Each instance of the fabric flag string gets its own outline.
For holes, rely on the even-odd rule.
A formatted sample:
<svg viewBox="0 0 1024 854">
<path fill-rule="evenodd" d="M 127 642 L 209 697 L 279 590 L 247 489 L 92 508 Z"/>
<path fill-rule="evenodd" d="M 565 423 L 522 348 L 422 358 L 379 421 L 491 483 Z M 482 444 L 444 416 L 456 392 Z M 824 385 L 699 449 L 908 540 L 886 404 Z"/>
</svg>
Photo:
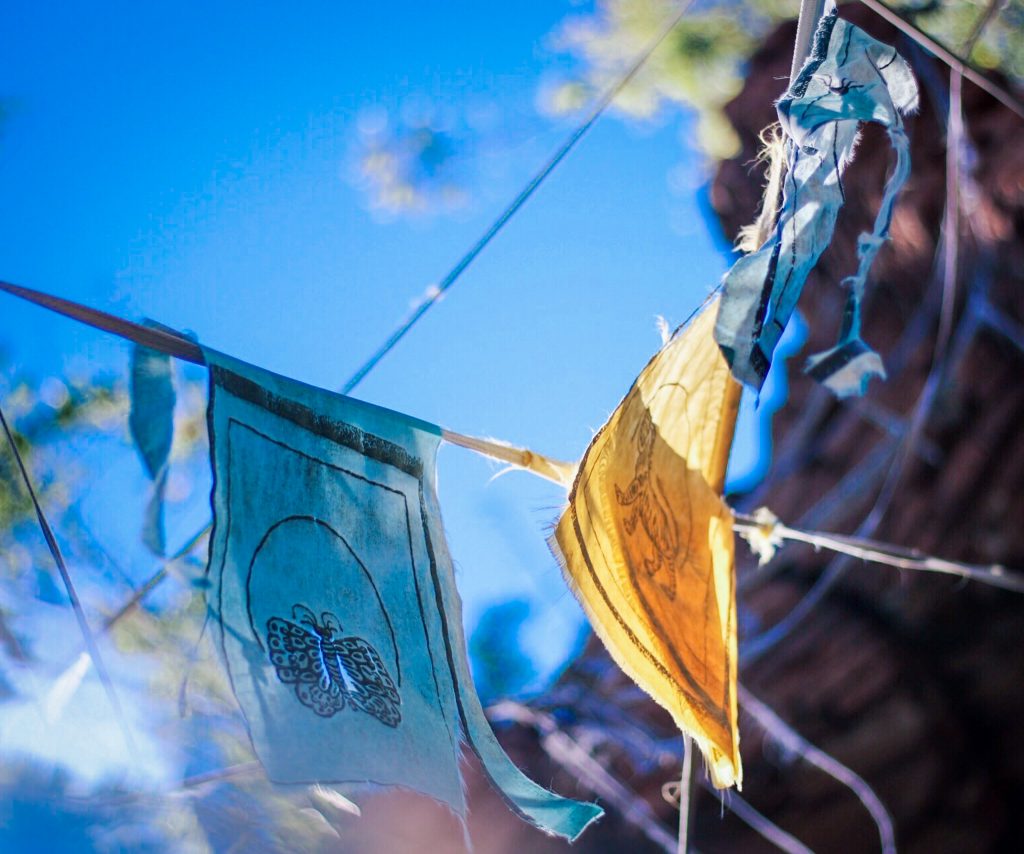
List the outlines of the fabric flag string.
<svg viewBox="0 0 1024 854">
<path fill-rule="evenodd" d="M 40 291 L 1 281 L 0 290 L 64 316 L 135 343 L 138 347 L 164 354 L 198 365 L 206 365 L 204 350 L 192 340 L 160 324 L 152 323 L 145 325 L 126 320 L 115 315 Z M 560 484 L 570 483 L 575 468 L 573 464 L 555 460 L 500 440 L 468 436 L 442 427 L 441 434 L 444 441 L 523 469 Z M 149 400 L 132 405 L 141 407 L 166 424 L 173 414 L 173 399 L 164 396 L 162 401 Z M 156 441 L 148 435 L 137 434 L 132 428 L 144 462 L 149 454 L 149 444 Z M 146 383 L 139 386 L 133 383 L 133 395 L 141 392 L 148 396 L 153 394 L 155 384 Z M 163 428 L 154 426 L 144 429 L 158 432 Z"/>
<path fill-rule="evenodd" d="M 652 358 L 585 453 L 568 497 L 568 506 L 549 542 L 596 632 L 622 670 L 672 715 L 677 725 L 703 752 L 715 787 L 742 785 L 736 703 L 737 643 L 732 515 L 721 496 L 741 390 L 712 336 L 718 301 L 715 297 Z"/>
<path fill-rule="evenodd" d="M 760 249 L 740 259 L 727 274 L 715 334 L 736 378 L 758 390 L 764 382 L 777 344 L 794 310 L 808 275 L 831 240 L 838 212 L 845 200 L 842 175 L 853 156 L 861 122 L 873 122 L 886 128 L 896 158 L 871 232 L 859 237 L 857 271 L 843 282 L 848 291 L 839 341 L 834 348 L 811 357 L 806 371 L 840 397 L 863 394 L 871 376 L 885 377 L 881 358 L 862 340 L 860 304 L 869 270 L 879 249 L 888 238 L 895 199 L 909 172 L 909 144 L 900 115 L 917 108 L 917 87 L 908 65 L 892 47 L 873 40 L 860 29 L 840 19 L 831 0 L 818 26 L 810 54 L 776 108 L 785 137 L 786 174 L 782 206 L 773 232 Z"/>
<path fill-rule="evenodd" d="M 442 428 L 441 436 L 445 441 L 473 451 L 481 455 L 506 463 L 510 466 L 528 471 L 537 476 L 567 488 L 571 485 L 577 469 L 576 464 L 553 459 L 524 448 L 519 448 L 500 440 L 465 436 Z"/>
<path fill-rule="evenodd" d="M 465 819 L 466 805 L 458 762 L 463 738 L 475 751 L 490 779 L 518 813 L 545 831 L 573 839 L 602 812 L 598 806 L 559 797 L 528 780 L 502 751 L 484 715 L 469 672 L 459 599 L 436 498 L 434 464 L 442 429 L 415 419 L 278 376 L 204 348 L 210 371 L 209 423 L 215 484 L 213 498 L 215 521 L 210 553 L 211 611 L 219 628 L 221 651 L 255 748 L 271 779 L 280 783 L 359 782 L 404 786 L 434 797 Z"/>
</svg>

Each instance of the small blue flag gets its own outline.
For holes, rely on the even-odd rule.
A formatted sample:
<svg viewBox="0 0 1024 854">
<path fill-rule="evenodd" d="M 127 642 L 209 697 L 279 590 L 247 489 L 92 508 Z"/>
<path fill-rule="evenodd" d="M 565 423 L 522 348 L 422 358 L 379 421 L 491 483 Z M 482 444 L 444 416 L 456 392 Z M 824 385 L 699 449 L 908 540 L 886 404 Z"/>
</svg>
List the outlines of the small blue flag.
<svg viewBox="0 0 1024 854">
<path fill-rule="evenodd" d="M 430 795 L 464 818 L 467 808 L 458 764 L 462 740 L 474 748 L 490 778 L 516 811 L 545 831 L 573 838 L 602 813 L 598 806 L 556 796 L 525 777 L 504 753 L 486 720 L 470 676 L 458 593 L 441 523 L 435 487 L 435 460 L 441 429 L 410 417 L 293 381 L 204 348 L 210 371 L 209 419 L 214 477 L 213 501 L 215 521 L 210 557 L 210 610 L 219 625 L 222 654 L 257 754 L 273 781 L 283 783 L 371 783 L 406 787 Z"/>
<path fill-rule="evenodd" d="M 156 554 L 162 556 L 165 552 L 163 501 L 167 478 L 169 457 L 173 442 L 173 417 L 176 398 L 171 357 L 136 343 L 131 354 L 129 430 L 153 486 L 145 512 L 142 535 L 143 543 Z M 158 324 L 146 323 L 159 328 Z"/>
</svg>

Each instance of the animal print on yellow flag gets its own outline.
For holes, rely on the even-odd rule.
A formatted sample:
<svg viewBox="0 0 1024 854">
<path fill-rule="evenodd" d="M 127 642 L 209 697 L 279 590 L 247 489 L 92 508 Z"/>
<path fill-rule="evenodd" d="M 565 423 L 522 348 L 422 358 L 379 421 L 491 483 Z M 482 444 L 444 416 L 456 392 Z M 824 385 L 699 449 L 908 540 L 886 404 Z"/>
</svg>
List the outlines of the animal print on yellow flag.
<svg viewBox="0 0 1024 854">
<path fill-rule="evenodd" d="M 732 516 L 721 496 L 741 390 L 712 336 L 718 305 L 717 297 L 671 339 L 643 370 L 628 394 L 592 442 L 580 464 L 566 510 L 552 540 L 567 577 L 596 631 L 620 667 L 672 715 L 680 730 L 692 737 L 706 758 L 714 784 L 720 788 L 742 784 L 738 744 L 736 684 L 736 624 Z"/>
</svg>

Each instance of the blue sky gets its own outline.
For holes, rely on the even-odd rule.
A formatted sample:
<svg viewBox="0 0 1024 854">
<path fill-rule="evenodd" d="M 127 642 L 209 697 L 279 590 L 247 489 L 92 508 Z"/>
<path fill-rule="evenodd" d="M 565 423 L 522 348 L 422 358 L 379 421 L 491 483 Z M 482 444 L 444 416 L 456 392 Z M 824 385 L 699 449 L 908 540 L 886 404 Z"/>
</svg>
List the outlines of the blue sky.
<svg viewBox="0 0 1024 854">
<path fill-rule="evenodd" d="M 564 18 L 590 6 L 556 2 L 422 4 L 108 3 L 61 2 L 10 6 L 0 40 L 5 70 L 0 96 L 9 105 L 0 145 L 0 277 L 132 317 L 148 317 L 196 333 L 204 343 L 304 381 L 336 389 L 383 339 L 427 286 L 441 278 L 570 130 L 574 120 L 545 118 L 537 109 L 538 91 L 570 66 L 551 46 L 550 35 Z M 430 314 L 358 389 L 355 395 L 467 433 L 494 436 L 564 459 L 577 458 L 659 344 L 655 317 L 681 323 L 719 279 L 727 263 L 699 197 L 705 175 L 684 115 L 674 113 L 642 127 L 606 115 Z M 559 488 L 517 472 L 492 480 L 497 467 L 458 448 L 442 448 L 439 463 L 440 497 L 470 626 L 489 604 L 516 597 L 531 602 L 525 644 L 545 673 L 565 658 L 582 620 L 543 541 L 565 498 Z M 413 216 L 380 217 L 352 179 L 362 129 L 385 118 L 392 129 L 422 110 L 434 111 L 459 143 L 452 173 L 462 180 L 464 204 Z M 126 370 L 128 345 L 6 298 L 0 304 L 0 341 L 15 364 L 41 378 L 82 362 Z M 123 442 L 102 464 L 118 473 L 87 509 L 92 524 L 116 547 L 138 534 L 112 495 L 142 496 L 142 468 Z M 184 539 L 207 511 L 205 484 L 185 506 L 170 508 L 170 541 Z M 746 416 L 736 441 L 741 470 L 757 457 L 756 424 Z M 136 548 L 138 578 L 152 569 Z"/>
</svg>

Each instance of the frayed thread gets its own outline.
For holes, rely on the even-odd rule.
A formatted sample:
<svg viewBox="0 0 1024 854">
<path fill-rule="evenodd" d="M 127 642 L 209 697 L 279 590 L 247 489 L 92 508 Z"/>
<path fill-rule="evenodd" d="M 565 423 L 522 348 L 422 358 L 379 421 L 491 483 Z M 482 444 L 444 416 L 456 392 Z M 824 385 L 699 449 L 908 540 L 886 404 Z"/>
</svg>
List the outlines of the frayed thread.
<svg viewBox="0 0 1024 854">
<path fill-rule="evenodd" d="M 782 204 L 782 190 L 787 166 L 785 136 L 779 122 L 775 122 L 762 130 L 759 136 L 761 146 L 754 160 L 755 166 L 765 164 L 765 182 L 760 211 L 754 222 L 742 227 L 739 231 L 735 246 L 738 251 L 744 254 L 754 252 L 766 242 L 773 229 Z"/>
</svg>

